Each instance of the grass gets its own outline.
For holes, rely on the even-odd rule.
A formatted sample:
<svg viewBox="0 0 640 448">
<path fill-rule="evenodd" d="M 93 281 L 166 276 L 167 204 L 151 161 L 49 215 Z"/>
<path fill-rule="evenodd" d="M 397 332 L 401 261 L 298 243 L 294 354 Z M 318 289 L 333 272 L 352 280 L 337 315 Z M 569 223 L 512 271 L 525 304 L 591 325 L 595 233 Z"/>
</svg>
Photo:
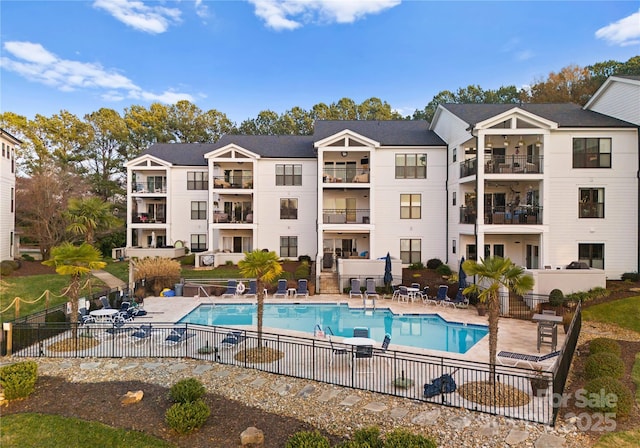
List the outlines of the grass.
<svg viewBox="0 0 640 448">
<path fill-rule="evenodd" d="M 113 428 L 100 423 L 87 421 L 75 418 L 70 418 L 53 415 L 30 413 L 2 416 L 2 432 L 0 436 L 0 446 L 30 448 L 38 448 L 42 447 L 55 448 L 117 447 L 136 448 L 171 447 L 175 446 L 160 439 L 139 432 Z"/>
<path fill-rule="evenodd" d="M 198 278 L 221 278 L 225 279 L 230 278 L 238 278 L 240 274 L 237 266 L 228 266 L 220 266 L 214 269 L 199 270 L 187 269 L 181 269 L 181 277 L 189 279 Z"/>
<path fill-rule="evenodd" d="M 635 448 L 640 446 L 640 428 L 628 431 L 620 432 L 614 432 L 603 435 L 594 446 L 594 448 Z"/>
<path fill-rule="evenodd" d="M 640 313 L 637 312 L 640 307 L 640 295 L 628 298 L 617 300 L 588 307 L 583 309 L 583 318 L 587 320 L 595 321 L 612 324 L 634 331 L 640 332 Z"/>
<path fill-rule="evenodd" d="M 118 278 L 128 284 L 129 280 L 129 262 L 110 261 L 109 259 L 107 266 L 103 270 L 110 273 Z"/>
<path fill-rule="evenodd" d="M 636 386 L 636 400 L 640 405 L 640 353 L 636 353 L 635 360 L 633 368 L 632 367 L 631 378 Z"/>
</svg>

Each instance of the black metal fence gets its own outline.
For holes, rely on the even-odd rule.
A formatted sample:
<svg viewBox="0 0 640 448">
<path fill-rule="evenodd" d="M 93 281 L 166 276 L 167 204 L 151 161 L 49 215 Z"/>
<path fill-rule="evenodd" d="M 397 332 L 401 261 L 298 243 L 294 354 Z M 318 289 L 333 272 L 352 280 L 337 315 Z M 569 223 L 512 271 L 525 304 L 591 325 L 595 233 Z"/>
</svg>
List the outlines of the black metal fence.
<svg viewBox="0 0 640 448">
<path fill-rule="evenodd" d="M 169 358 L 190 358 L 254 369 L 275 374 L 312 380 L 347 387 L 375 392 L 534 422 L 553 425 L 558 413 L 551 394 L 536 395 L 531 384 L 532 379 L 540 379 L 540 372 L 524 367 L 495 366 L 495 382 L 519 390 L 528 396 L 528 401 L 519 404 L 501 405 L 488 401 L 485 405 L 476 399 L 478 385 L 489 383 L 492 378 L 491 365 L 457 358 L 425 355 L 395 350 L 375 350 L 363 353 L 360 348 L 322 338 L 263 333 L 261 339 L 263 347 L 275 356 L 260 355 L 257 359 L 251 349 L 258 347 L 258 334 L 254 331 L 186 324 L 146 322 L 143 317 L 119 326 L 110 323 L 80 324 L 17 321 L 13 323 L 11 350 L 16 357 Z M 561 355 L 554 370 L 542 372 L 542 376 L 552 388 L 555 394 L 562 394 L 580 329 L 581 313 L 578 307 Z M 437 379 L 441 379 L 450 374 L 456 385 L 455 390 L 438 386 Z"/>
<path fill-rule="evenodd" d="M 577 345 L 582 323 L 581 307 L 581 303 L 578 303 L 568 330 L 561 352 L 560 358 L 555 366 L 553 385 L 553 394 L 556 398 L 554 402 L 552 426 L 554 424 L 561 408 L 562 400 L 557 399 L 563 394 L 570 368 Z"/>
</svg>

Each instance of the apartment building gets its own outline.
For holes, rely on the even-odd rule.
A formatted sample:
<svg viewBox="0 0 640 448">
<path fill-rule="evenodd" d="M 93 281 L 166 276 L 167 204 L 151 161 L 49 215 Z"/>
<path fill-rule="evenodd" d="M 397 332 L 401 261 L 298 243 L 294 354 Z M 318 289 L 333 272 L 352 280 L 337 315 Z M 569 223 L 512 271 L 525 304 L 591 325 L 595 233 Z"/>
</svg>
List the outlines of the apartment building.
<svg viewBox="0 0 640 448">
<path fill-rule="evenodd" d="M 507 257 L 530 270 L 557 270 L 575 261 L 579 265 L 602 269 L 610 279 L 638 269 L 638 126 L 622 119 L 570 104 L 448 104 L 439 107 L 431 124 L 421 121 L 317 121 L 312 136 L 257 136 L 227 135 L 215 144 L 155 144 L 126 164 L 129 175 L 127 254 L 132 257 L 151 254 L 180 255 L 185 247 L 198 254 L 197 264 L 216 265 L 242 260 L 244 252 L 256 249 L 271 249 L 284 258 L 312 257 L 320 271 L 334 271 L 345 260 L 375 260 L 387 254 L 407 265 L 438 257 L 455 269 L 462 256 L 473 259 L 496 255 Z"/>
<path fill-rule="evenodd" d="M 0 128 L 1 155 L 0 160 L 0 207 L 1 211 L 0 216 L 0 260 L 9 260 L 13 259 L 16 253 L 15 216 L 15 198 L 16 168 L 15 164 L 16 156 L 16 147 L 22 142 L 4 130 Z"/>
</svg>

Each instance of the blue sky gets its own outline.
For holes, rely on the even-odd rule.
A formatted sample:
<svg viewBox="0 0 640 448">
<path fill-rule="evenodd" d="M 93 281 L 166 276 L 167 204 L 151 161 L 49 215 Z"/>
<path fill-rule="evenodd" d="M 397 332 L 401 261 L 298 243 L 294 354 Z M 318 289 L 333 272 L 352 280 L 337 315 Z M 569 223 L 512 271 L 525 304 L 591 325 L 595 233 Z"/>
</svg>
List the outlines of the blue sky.
<svg viewBox="0 0 640 448">
<path fill-rule="evenodd" d="M 216 109 L 238 123 L 267 108 L 280 113 L 296 106 L 308 109 L 318 102 L 331 103 L 347 96 L 357 102 L 377 96 L 405 115 L 424 107 L 438 92 L 476 84 L 487 90 L 506 85 L 525 86 L 571 64 L 584 66 L 608 60 L 626 61 L 640 53 L 640 9 L 637 1 L 532 1 L 487 1 L 325 0 L 184 0 L 0 1 L 0 109 L 33 118 L 37 113 L 50 116 L 64 109 L 81 116 L 107 106 L 121 112 L 133 103 L 148 106 L 154 101 L 172 103 L 180 99 L 190 100 L 204 110 Z"/>
</svg>

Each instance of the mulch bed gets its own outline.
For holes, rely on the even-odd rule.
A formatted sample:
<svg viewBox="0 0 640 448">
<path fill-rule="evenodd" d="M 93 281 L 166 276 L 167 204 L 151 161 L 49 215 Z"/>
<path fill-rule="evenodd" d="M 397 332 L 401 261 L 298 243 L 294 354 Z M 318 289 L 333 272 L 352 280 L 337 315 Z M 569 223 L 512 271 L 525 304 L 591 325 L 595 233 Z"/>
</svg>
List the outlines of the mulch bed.
<svg viewBox="0 0 640 448">
<path fill-rule="evenodd" d="M 140 382 L 71 383 L 57 377 L 41 376 L 38 380 L 35 392 L 25 400 L 11 402 L 2 411 L 2 415 L 29 412 L 52 414 L 100 422 L 113 427 L 139 431 L 163 439 L 180 447 L 199 448 L 237 448 L 240 443 L 240 435 L 247 427 L 254 426 L 264 431 L 265 439 L 264 448 L 282 448 L 290 436 L 299 431 L 314 431 L 312 426 L 299 420 L 266 412 L 259 409 L 250 407 L 214 394 L 207 394 L 204 399 L 211 409 L 211 415 L 203 427 L 188 435 L 179 435 L 169 428 L 164 421 L 165 412 L 173 404 L 168 398 L 168 389 L 158 385 Z M 128 392 L 141 390 L 145 393 L 142 401 L 131 405 L 123 406 L 119 399 Z M 332 445 L 342 440 L 336 436 L 320 431 L 331 440 Z"/>
</svg>

